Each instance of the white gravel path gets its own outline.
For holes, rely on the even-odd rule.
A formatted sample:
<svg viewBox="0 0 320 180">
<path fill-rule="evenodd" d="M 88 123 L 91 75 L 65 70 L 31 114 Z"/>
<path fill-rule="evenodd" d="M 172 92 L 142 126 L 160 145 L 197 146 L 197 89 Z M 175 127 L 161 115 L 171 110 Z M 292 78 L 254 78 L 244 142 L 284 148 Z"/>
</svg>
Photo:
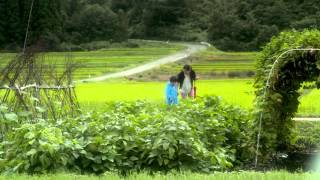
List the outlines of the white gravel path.
<svg viewBox="0 0 320 180">
<path fill-rule="evenodd" d="M 179 43 L 182 45 L 186 46 L 187 48 L 182 51 L 176 53 L 159 59 L 139 66 L 137 67 L 119 72 L 107 74 L 97 77 L 80 80 L 80 82 L 95 82 L 102 81 L 113 78 L 119 78 L 129 76 L 147 71 L 165 64 L 171 63 L 182 60 L 189 57 L 193 54 L 206 49 L 208 46 L 203 44 Z"/>
</svg>

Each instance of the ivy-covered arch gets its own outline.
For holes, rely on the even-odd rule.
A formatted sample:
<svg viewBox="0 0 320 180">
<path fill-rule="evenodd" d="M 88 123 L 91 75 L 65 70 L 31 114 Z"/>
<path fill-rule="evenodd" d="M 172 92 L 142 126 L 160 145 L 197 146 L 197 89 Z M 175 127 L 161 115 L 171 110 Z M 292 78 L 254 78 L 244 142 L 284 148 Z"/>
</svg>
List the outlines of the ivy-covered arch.
<svg viewBox="0 0 320 180">
<path fill-rule="evenodd" d="M 256 116 L 255 121 L 258 135 L 257 142 L 257 154 L 263 154 L 266 158 L 271 152 L 280 151 L 284 151 L 288 150 L 291 141 L 293 137 L 292 129 L 294 125 L 292 119 L 297 111 L 299 104 L 298 98 L 300 95 L 299 90 L 304 82 L 315 82 L 319 85 L 320 65 L 320 31 L 316 30 L 306 30 L 301 32 L 293 31 L 281 33 L 279 36 L 273 38 L 269 44 L 265 47 L 258 58 L 256 79 L 254 85 L 256 89 L 255 112 Z"/>
</svg>

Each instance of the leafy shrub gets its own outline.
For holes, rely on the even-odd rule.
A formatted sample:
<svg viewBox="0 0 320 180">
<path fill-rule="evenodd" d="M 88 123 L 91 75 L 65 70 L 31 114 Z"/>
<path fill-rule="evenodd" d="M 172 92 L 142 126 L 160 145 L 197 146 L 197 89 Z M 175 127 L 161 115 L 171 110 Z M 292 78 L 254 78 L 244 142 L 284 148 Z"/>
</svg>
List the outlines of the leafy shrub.
<svg viewBox="0 0 320 180">
<path fill-rule="evenodd" d="M 6 140 L 2 143 L 4 150 L 6 148 L 5 157 L 7 164 L 2 163 L 1 166 L 5 169 L 9 171 L 16 172 L 46 172 L 47 170 L 60 169 L 66 166 L 71 159 L 69 155 L 65 152 L 65 148 L 64 144 L 66 140 L 62 133 L 62 131 L 58 128 L 50 126 L 45 122 L 41 122 L 36 124 L 25 124 L 20 127 L 13 130 L 14 133 L 10 133 Z"/>
<path fill-rule="evenodd" d="M 0 128 L 1 126 L 0 133 L 1 131 L 0 137 L 1 141 L 4 137 L 6 132 L 10 130 L 11 127 L 13 127 L 17 126 L 19 122 L 19 118 L 17 114 L 9 111 L 9 109 L 6 105 L 2 104 L 0 104 Z M 25 113 L 24 114 L 20 113 L 20 114 L 22 117 Z"/>
<path fill-rule="evenodd" d="M 168 171 L 173 169 L 209 172 L 215 170 L 225 170 L 246 161 L 251 156 L 250 125 L 250 117 L 248 113 L 235 107 L 222 104 L 218 97 L 207 97 L 192 101 L 188 101 L 170 109 L 153 104 L 140 101 L 129 103 L 122 102 L 110 104 L 106 111 L 102 113 L 87 113 L 75 118 L 66 118 L 58 121 L 46 120 L 38 120 L 38 124 L 21 124 L 8 131 L 1 145 L 3 149 L 3 159 L 1 163 L 2 170 L 18 172 L 50 172 L 58 170 L 75 170 L 83 172 L 100 173 L 107 171 L 118 171 L 125 172 L 132 170 Z"/>
</svg>

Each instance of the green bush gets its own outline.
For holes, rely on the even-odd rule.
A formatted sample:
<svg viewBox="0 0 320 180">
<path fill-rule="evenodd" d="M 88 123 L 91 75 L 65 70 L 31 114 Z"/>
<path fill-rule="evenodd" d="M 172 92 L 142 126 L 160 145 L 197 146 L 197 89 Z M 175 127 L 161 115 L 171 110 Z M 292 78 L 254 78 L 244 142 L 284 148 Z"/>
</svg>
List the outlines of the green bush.
<svg viewBox="0 0 320 180">
<path fill-rule="evenodd" d="M 106 111 L 102 113 L 87 113 L 75 118 L 66 118 L 58 121 L 44 120 L 38 120 L 38 124 L 24 124 L 18 125 L 7 132 L 1 144 L 2 154 L 1 169 L 5 171 L 36 173 L 49 172 L 60 170 L 67 170 L 94 173 L 102 173 L 106 171 L 115 171 L 126 172 L 132 170 L 167 171 L 175 169 L 209 172 L 209 171 L 230 169 L 235 165 L 239 165 L 252 157 L 252 144 L 250 138 L 250 116 L 247 112 L 232 106 L 223 105 L 218 97 L 208 97 L 194 101 L 188 101 L 176 107 L 169 108 L 140 101 L 129 103 L 122 102 L 110 104 Z"/>
<path fill-rule="evenodd" d="M 5 161 L 1 162 L 1 167 L 10 172 L 47 172 L 47 170 L 55 169 L 56 170 L 62 170 L 68 163 L 68 161 L 72 161 L 69 155 L 65 150 L 66 148 L 64 144 L 66 140 L 62 133 L 61 129 L 56 127 L 50 126 L 45 122 L 41 122 L 36 124 L 25 124 L 17 128 L 13 129 L 12 133 L 8 134 L 7 141 L 2 142 L 2 145 L 5 150 Z"/>
</svg>

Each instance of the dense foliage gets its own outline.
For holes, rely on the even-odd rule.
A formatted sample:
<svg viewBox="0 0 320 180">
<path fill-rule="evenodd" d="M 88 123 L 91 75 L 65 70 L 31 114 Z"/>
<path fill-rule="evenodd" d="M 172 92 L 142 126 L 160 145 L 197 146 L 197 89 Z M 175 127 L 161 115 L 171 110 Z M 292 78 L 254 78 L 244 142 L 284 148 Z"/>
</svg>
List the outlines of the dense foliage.
<svg viewBox="0 0 320 180">
<path fill-rule="evenodd" d="M 266 1 L 258 0 L 174 0 L 67 0 L 51 0 L 45 1 L 35 0 L 31 24 L 31 43 L 40 39 L 47 41 L 51 50 L 59 47 L 61 43 L 76 44 L 94 41 L 106 41 L 115 42 L 124 41 L 131 38 L 170 40 L 199 41 L 211 41 L 217 48 L 225 50 L 257 50 L 267 42 L 273 36 L 284 30 L 293 28 L 298 30 L 306 28 L 320 28 L 320 12 L 317 0 L 302 1 L 298 0 L 270 0 Z M 0 48 L 13 49 L 22 46 L 31 0 L 0 0 Z"/>
<path fill-rule="evenodd" d="M 292 145 L 293 145 L 295 149 L 296 149 L 300 152 L 313 152 L 318 149 L 318 148 L 320 145 L 320 122 L 308 121 L 302 122 L 304 121 L 300 122 L 296 122 L 295 124 L 295 128 L 294 132 L 293 132 L 296 136 L 295 140 Z"/>
<path fill-rule="evenodd" d="M 294 31 L 281 33 L 278 37 L 273 38 L 271 42 L 264 48 L 258 60 L 255 87 L 257 88 L 256 93 L 256 127 L 259 127 L 260 117 L 262 121 L 261 152 L 264 154 L 270 154 L 275 151 L 285 151 L 289 149 L 292 140 L 294 140 L 292 132 L 293 128 L 293 123 L 292 119 L 297 111 L 299 105 L 299 101 L 298 97 L 300 96 L 299 90 L 302 86 L 304 82 L 317 82 L 319 85 L 319 77 L 320 73 L 319 69 L 320 51 L 314 51 L 310 50 L 306 51 L 291 51 L 285 54 L 275 63 L 276 60 L 280 55 L 289 50 L 299 48 L 320 48 L 320 43 L 319 39 L 320 35 L 320 31 L 316 30 L 306 30 L 302 32 L 298 32 Z M 273 64 L 275 64 L 273 70 L 272 68 Z"/>
<path fill-rule="evenodd" d="M 116 173 L 112 173 L 108 172 L 100 176 L 90 175 L 83 175 L 66 173 L 52 174 L 48 174 L 36 176 L 23 174 L 17 174 L 1 175 L 0 179 L 4 179 L 24 180 L 28 179 L 29 180 L 73 180 L 77 179 L 84 180 L 121 180 L 125 179 L 136 180 L 162 180 L 166 179 L 183 180 L 202 180 L 200 179 L 209 180 L 221 180 L 219 179 L 228 180 L 246 180 L 259 179 L 276 180 L 280 179 L 299 180 L 311 179 L 315 180 L 320 178 L 319 173 L 292 173 L 285 171 L 256 172 L 250 171 L 244 171 L 240 172 L 228 172 L 220 173 L 218 172 L 209 174 L 189 172 L 172 172 L 164 174 L 160 172 L 151 174 L 147 172 L 132 173 L 126 176 L 125 177 Z"/>
<path fill-rule="evenodd" d="M 30 7 L 32 0 L 0 0 L 0 14 L 1 12 L 0 21 L 0 48 L 15 49 L 22 46 L 25 38 L 25 33 L 27 28 L 27 24 L 29 15 Z M 46 40 L 48 45 L 58 43 L 59 39 L 62 35 L 63 23 L 64 25 L 63 16 L 63 7 L 62 2 L 64 2 L 60 0 L 40 1 L 36 0 L 33 9 L 32 20 L 30 24 L 30 30 L 29 43 L 33 43 L 41 39 Z M 50 48 L 55 48 L 53 47 L 47 47 Z"/>
<path fill-rule="evenodd" d="M 108 171 L 116 171 L 125 172 L 137 170 L 166 171 L 174 169 L 200 171 L 206 172 L 214 170 L 225 170 L 241 164 L 252 157 L 249 114 L 243 110 L 227 105 L 222 105 L 218 97 L 208 97 L 197 101 L 187 102 L 177 107 L 167 108 L 140 101 L 132 103 L 118 103 L 110 104 L 104 113 L 90 113 L 84 114 L 77 118 L 66 118 L 55 122 L 50 120 L 37 119 L 37 123 L 27 123 L 14 113 L 7 112 L 5 106 L 1 106 L 1 118 L 2 126 L 7 128 L 3 134 L 1 146 L 1 170 L 12 172 L 50 172 L 62 170 L 101 173 Z"/>
<path fill-rule="evenodd" d="M 215 0 L 212 16 L 210 16 L 209 40 L 214 43 L 217 48 L 228 50 L 256 50 L 262 47 L 265 43 L 269 42 L 270 38 L 274 35 L 276 35 L 283 30 L 292 29 L 300 30 L 306 28 L 319 28 L 320 24 L 319 8 L 317 0 L 302 1 L 300 0 L 270 0 L 266 1 L 262 0 L 233 0 L 229 1 L 221 0 Z"/>
</svg>

